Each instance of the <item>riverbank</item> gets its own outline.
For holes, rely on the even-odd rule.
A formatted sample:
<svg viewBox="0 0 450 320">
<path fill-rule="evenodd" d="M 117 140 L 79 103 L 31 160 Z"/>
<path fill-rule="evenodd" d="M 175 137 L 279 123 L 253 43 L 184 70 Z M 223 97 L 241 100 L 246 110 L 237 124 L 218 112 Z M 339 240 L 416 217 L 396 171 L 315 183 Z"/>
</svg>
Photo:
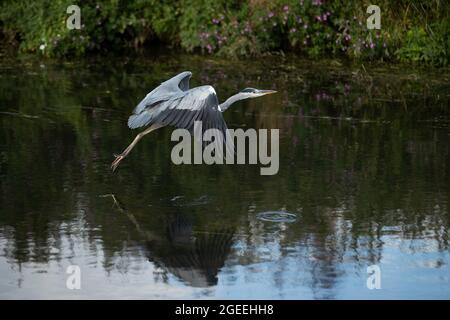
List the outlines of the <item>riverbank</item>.
<svg viewBox="0 0 450 320">
<path fill-rule="evenodd" d="M 332 58 L 344 58 L 356 61 L 375 61 L 442 66 L 448 65 L 450 54 L 450 5 L 439 1 L 378 1 L 380 29 L 370 29 L 376 21 L 376 11 L 366 12 L 371 4 L 366 1 L 330 2 L 319 0 L 276 0 L 272 1 L 256 0 L 247 2 L 198 0 L 157 2 L 152 0 L 136 2 L 116 1 L 111 2 L 93 1 L 84 2 L 79 8 L 80 29 L 68 29 L 71 22 L 76 28 L 76 11 L 68 10 L 73 1 L 67 0 L 35 2 L 31 4 L 27 1 L 4 1 L 0 6 L 0 42 L 2 49 L 17 54 L 29 53 L 41 56 L 60 57 L 80 57 L 92 54 L 106 53 L 123 54 L 130 51 L 151 50 L 157 45 L 162 45 L 168 50 L 176 49 L 184 51 L 227 57 L 251 57 L 272 54 L 294 53 L 311 59 Z"/>
</svg>

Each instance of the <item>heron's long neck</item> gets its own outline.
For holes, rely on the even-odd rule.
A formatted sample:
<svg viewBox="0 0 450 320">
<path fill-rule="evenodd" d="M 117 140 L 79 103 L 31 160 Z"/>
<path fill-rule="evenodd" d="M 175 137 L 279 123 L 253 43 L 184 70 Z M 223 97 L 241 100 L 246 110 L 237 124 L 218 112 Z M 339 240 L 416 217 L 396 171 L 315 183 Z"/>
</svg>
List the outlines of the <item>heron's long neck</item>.
<svg viewBox="0 0 450 320">
<path fill-rule="evenodd" d="M 240 93 L 238 93 L 228 98 L 226 101 L 219 105 L 219 109 L 222 113 L 223 112 L 228 109 L 231 105 L 237 101 L 248 98 Z"/>
</svg>

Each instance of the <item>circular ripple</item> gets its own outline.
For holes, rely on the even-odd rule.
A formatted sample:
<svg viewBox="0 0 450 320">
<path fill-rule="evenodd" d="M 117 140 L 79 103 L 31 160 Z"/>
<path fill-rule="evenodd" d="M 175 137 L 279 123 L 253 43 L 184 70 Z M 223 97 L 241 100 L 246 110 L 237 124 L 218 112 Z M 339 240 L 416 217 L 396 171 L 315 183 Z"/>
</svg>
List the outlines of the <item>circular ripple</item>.
<svg viewBox="0 0 450 320">
<path fill-rule="evenodd" d="M 282 211 L 268 211 L 266 212 L 262 212 L 258 214 L 257 215 L 257 219 L 264 221 L 274 222 L 278 222 L 291 223 L 296 221 L 297 217 L 295 214 Z"/>
</svg>

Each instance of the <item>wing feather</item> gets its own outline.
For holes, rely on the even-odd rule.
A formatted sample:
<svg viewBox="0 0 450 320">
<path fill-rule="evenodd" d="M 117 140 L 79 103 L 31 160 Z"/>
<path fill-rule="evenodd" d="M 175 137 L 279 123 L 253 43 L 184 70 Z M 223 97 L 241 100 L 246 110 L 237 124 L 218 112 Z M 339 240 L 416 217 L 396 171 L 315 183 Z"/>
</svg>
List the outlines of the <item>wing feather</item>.
<svg viewBox="0 0 450 320">
<path fill-rule="evenodd" d="M 189 90 L 189 80 L 193 74 L 189 71 L 186 71 L 181 73 L 162 83 L 148 94 L 135 108 L 133 111 L 133 114 L 138 115 L 145 109 L 147 109 L 158 106 L 161 102 L 167 101 L 177 96 L 181 96 L 185 92 Z"/>
<path fill-rule="evenodd" d="M 130 128 L 136 128 L 149 125 L 156 124 L 170 125 L 179 128 L 185 128 L 192 132 L 194 121 L 202 121 L 204 128 L 216 128 L 223 132 L 227 127 L 222 114 L 218 109 L 218 100 L 214 89 L 210 86 L 201 86 L 184 92 L 164 101 L 159 102 L 158 105 L 143 109 L 140 113 L 131 115 L 128 122 Z"/>
<path fill-rule="evenodd" d="M 150 93 L 135 109 L 133 113 L 129 118 L 128 125 L 132 129 L 155 124 L 168 125 L 189 130 L 192 135 L 194 132 L 194 121 L 202 121 L 202 133 L 209 129 L 218 129 L 223 135 L 225 142 L 229 141 L 227 134 L 227 126 L 223 118 L 223 114 L 218 110 L 219 103 L 214 88 L 210 86 L 204 86 L 182 91 L 188 87 L 188 82 L 191 75 L 189 71 L 188 73 L 183 73 L 167 81 Z M 234 148 L 230 147 L 226 142 L 226 150 L 234 152 Z M 220 141 L 215 141 L 216 146 Z"/>
</svg>

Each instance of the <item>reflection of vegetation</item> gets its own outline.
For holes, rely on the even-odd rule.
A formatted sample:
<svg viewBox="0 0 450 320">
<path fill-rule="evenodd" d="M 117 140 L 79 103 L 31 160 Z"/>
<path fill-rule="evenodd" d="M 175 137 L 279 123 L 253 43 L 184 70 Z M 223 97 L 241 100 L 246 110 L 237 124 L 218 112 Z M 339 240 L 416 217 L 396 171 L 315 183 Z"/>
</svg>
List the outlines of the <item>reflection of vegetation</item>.
<svg viewBox="0 0 450 320">
<path fill-rule="evenodd" d="M 266 237 L 266 230 L 259 228 L 249 206 L 258 211 L 284 209 L 300 214 L 300 221 L 273 235 L 285 255 L 284 248 L 296 246 L 309 248 L 314 259 L 313 271 L 319 279 L 322 273 L 338 273 L 336 266 L 347 254 L 357 263 L 378 261 L 382 257 L 383 235 L 394 234 L 403 239 L 425 238 L 438 244 L 440 250 L 448 250 L 450 187 L 450 164 L 448 74 L 437 75 L 397 70 L 345 68 L 284 60 L 276 66 L 268 59 L 241 67 L 245 62 L 225 63 L 220 60 L 206 60 L 202 57 L 185 57 L 175 61 L 164 55 L 157 66 L 146 61 L 126 62 L 108 61 L 89 64 L 4 66 L 2 70 L 0 104 L 0 231 L 6 240 L 5 253 L 13 263 L 32 261 L 43 262 L 61 258 L 61 253 L 53 253 L 51 248 L 60 248 L 62 235 L 80 234 L 78 222 L 84 223 L 82 235 L 92 243 L 93 239 L 102 239 L 105 269 L 109 268 L 116 254 L 123 251 L 125 242 L 142 241 L 142 237 L 124 216 L 112 210 L 110 202 L 97 196 L 113 192 L 128 206 L 143 231 L 156 233 L 164 239 L 168 217 L 182 210 L 170 200 L 182 194 L 189 200 L 180 207 L 189 206 L 189 217 L 194 230 L 210 231 L 232 226 L 239 233 L 249 236 L 241 241 L 251 247 Z M 111 174 L 109 167 L 113 153 L 133 137 L 124 121 L 135 104 L 152 87 L 170 75 L 174 69 L 182 70 L 188 67 L 194 72 L 193 84 L 208 83 L 217 85 L 219 96 L 226 96 L 248 85 L 279 90 L 279 95 L 260 103 L 253 101 L 238 105 L 225 115 L 230 127 L 281 128 L 280 174 L 269 178 L 260 176 L 258 166 L 175 166 L 170 163 L 170 128 L 164 129 L 144 141 L 130 157 L 128 163 L 116 174 Z M 173 247 L 165 246 L 147 247 L 164 264 L 169 265 Z M 259 259 L 249 253 L 241 262 L 250 263 Z M 271 75 L 270 79 L 260 78 L 262 68 Z M 332 286 L 333 282 L 319 281 L 318 286 Z"/>
<path fill-rule="evenodd" d="M 84 1 L 80 4 L 82 16 L 82 30 L 72 31 L 66 27 L 66 8 L 72 4 L 71 0 L 44 1 L 4 0 L 0 6 L 0 34 L 5 45 L 18 44 L 21 51 L 57 56 L 72 55 L 83 55 L 89 52 L 122 51 L 128 48 L 141 48 L 150 43 L 162 42 L 178 45 L 187 50 L 201 49 L 205 53 L 232 56 L 258 55 L 265 52 L 294 51 L 311 57 L 344 55 L 353 58 L 412 61 L 442 65 L 447 64 L 450 51 L 449 22 L 450 5 L 445 1 L 418 1 L 414 0 L 392 1 L 378 1 L 382 16 L 382 30 L 367 30 L 366 23 L 367 16 L 366 10 L 371 1 L 267 0 L 244 1 L 214 0 L 127 1 L 123 0 L 107 1 Z"/>
</svg>

